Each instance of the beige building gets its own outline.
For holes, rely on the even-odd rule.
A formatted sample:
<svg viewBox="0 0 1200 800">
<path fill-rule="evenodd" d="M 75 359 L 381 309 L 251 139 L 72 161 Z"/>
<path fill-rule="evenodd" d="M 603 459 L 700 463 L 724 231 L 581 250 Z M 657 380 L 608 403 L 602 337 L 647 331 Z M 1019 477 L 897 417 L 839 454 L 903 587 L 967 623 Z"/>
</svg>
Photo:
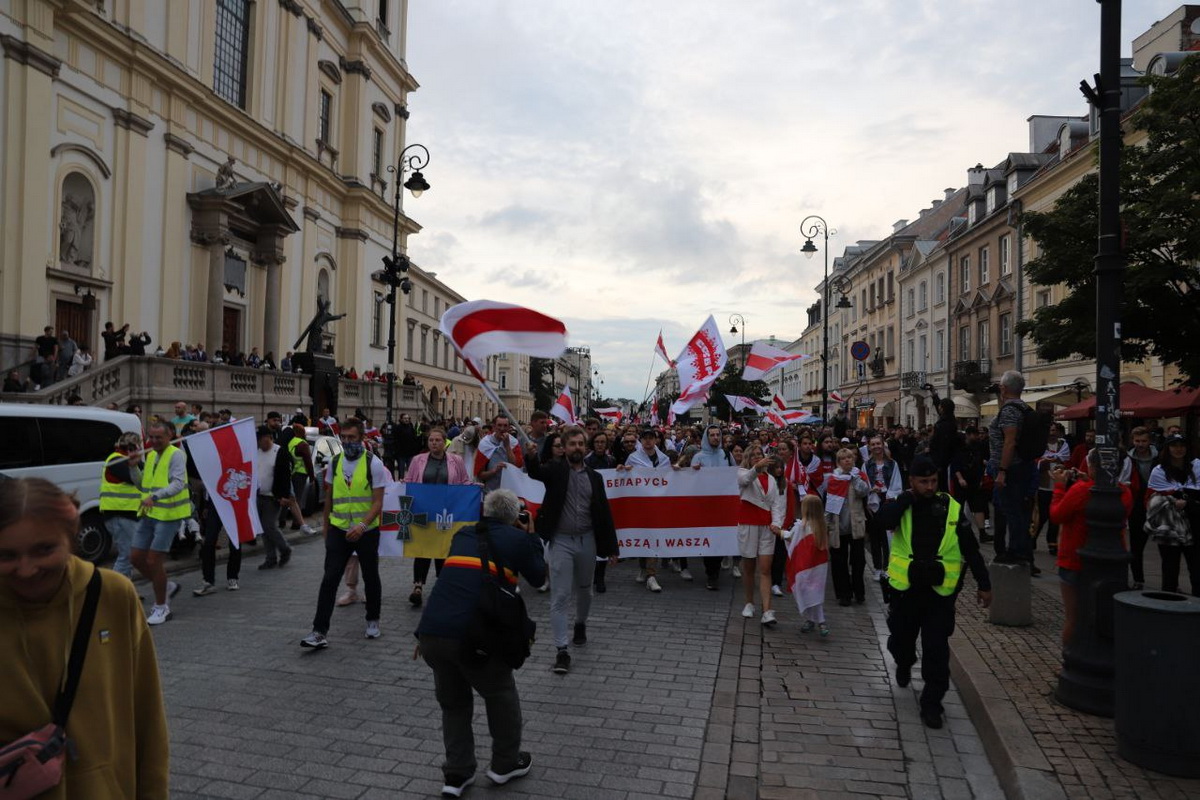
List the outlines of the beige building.
<svg viewBox="0 0 1200 800">
<path fill-rule="evenodd" d="M 48 323 L 99 349 L 100 331 L 106 320 L 149 332 L 156 344 L 203 343 L 209 350 L 273 352 L 277 360 L 292 346 L 324 297 L 346 318 L 331 324 L 326 342 L 340 365 L 384 364 L 375 347 L 378 285 L 370 279 L 391 249 L 393 176 L 386 171 L 404 147 L 407 97 L 418 85 L 404 63 L 407 2 L 368 0 L 197 0 L 98 2 L 75 0 L 0 0 L 0 81 L 6 113 L 0 139 L 3 149 L 3 271 L 0 275 L 0 358 L 7 367 L 30 359 L 32 338 Z M 398 239 L 402 252 L 419 226 L 402 212 Z"/>
</svg>

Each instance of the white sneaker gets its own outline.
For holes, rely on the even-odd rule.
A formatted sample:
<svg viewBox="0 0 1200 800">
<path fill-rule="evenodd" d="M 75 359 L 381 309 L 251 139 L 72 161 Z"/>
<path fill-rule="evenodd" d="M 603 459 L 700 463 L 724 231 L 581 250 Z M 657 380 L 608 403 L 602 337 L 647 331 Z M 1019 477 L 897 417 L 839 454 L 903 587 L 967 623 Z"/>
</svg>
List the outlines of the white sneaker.
<svg viewBox="0 0 1200 800">
<path fill-rule="evenodd" d="M 153 626 L 161 624 L 171 619 L 172 614 L 168 605 L 154 605 L 147 619 L 147 624 Z"/>
<path fill-rule="evenodd" d="M 316 535 L 317 531 L 315 530 L 309 525 L 306 523 L 301 525 L 300 532 L 307 536 L 311 536 Z"/>
<path fill-rule="evenodd" d="M 635 578 L 636 582 L 641 583 L 645 583 L 647 578 L 646 571 L 645 569 L 639 569 L 637 574 Z"/>
<path fill-rule="evenodd" d="M 781 597 L 785 594 L 779 585 L 772 585 L 770 590 L 772 595 L 777 597 Z"/>
<path fill-rule="evenodd" d="M 747 618 L 752 618 L 755 614 L 755 606 L 751 603 L 747 603 L 744 607 L 742 611 L 742 617 Z"/>
<path fill-rule="evenodd" d="M 730 570 L 732 566 L 732 558 L 728 556 L 722 558 L 721 565 L 721 570 Z"/>
<path fill-rule="evenodd" d="M 761 625 L 770 627 L 774 626 L 777 622 L 774 610 L 767 610 L 763 612 L 761 619 Z"/>
<path fill-rule="evenodd" d="M 693 581 L 694 579 L 692 574 L 689 569 L 681 569 L 680 575 L 681 579 L 685 581 Z"/>
<path fill-rule="evenodd" d="M 732 575 L 734 578 L 738 578 L 742 577 L 742 573 L 741 569 L 739 565 L 735 563 L 732 567 Z"/>
<path fill-rule="evenodd" d="M 216 592 L 215 586 L 211 583 L 203 582 L 200 586 L 193 590 L 193 595 L 197 597 L 205 596 Z"/>
<path fill-rule="evenodd" d="M 369 621 L 366 623 L 365 638 L 370 639 L 374 639 L 379 638 L 381 634 L 378 621 Z"/>
<path fill-rule="evenodd" d="M 168 600 L 178 594 L 181 588 L 180 584 L 174 581 L 168 580 L 166 590 L 166 595 Z"/>
<path fill-rule="evenodd" d="M 676 573 L 681 573 L 681 568 L 677 560 L 670 560 L 670 566 L 671 570 Z"/>
<path fill-rule="evenodd" d="M 661 587 L 655 576 L 649 576 L 646 580 L 646 585 L 649 590 L 654 593 L 657 593 L 662 591 Z"/>
<path fill-rule="evenodd" d="M 239 583 L 237 579 L 229 579 L 227 582 L 227 591 L 238 591 L 240 588 Z"/>
</svg>

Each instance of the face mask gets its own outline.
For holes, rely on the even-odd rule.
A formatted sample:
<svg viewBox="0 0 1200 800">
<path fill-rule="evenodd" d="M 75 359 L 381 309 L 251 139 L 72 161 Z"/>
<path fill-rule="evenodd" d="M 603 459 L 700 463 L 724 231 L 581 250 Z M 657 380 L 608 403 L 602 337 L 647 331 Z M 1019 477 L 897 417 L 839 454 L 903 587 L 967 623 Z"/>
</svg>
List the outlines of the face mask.
<svg viewBox="0 0 1200 800">
<path fill-rule="evenodd" d="M 363 444 L 359 442 L 347 442 L 343 444 L 343 451 L 346 457 L 350 460 L 355 460 L 363 455 L 365 448 Z"/>
</svg>

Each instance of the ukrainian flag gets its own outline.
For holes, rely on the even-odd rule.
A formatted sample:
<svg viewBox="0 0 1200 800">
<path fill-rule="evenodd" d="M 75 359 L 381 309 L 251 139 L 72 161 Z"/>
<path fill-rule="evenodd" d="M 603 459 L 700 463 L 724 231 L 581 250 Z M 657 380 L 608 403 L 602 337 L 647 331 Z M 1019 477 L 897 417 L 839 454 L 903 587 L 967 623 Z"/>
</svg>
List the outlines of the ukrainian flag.
<svg viewBox="0 0 1200 800">
<path fill-rule="evenodd" d="M 457 531 L 480 520 L 482 487 L 477 484 L 453 485 L 407 483 L 397 499 L 399 504 L 386 503 L 380 532 L 386 537 L 394 536 L 401 546 L 401 553 L 406 557 L 445 559 L 449 553 L 451 540 Z"/>
</svg>

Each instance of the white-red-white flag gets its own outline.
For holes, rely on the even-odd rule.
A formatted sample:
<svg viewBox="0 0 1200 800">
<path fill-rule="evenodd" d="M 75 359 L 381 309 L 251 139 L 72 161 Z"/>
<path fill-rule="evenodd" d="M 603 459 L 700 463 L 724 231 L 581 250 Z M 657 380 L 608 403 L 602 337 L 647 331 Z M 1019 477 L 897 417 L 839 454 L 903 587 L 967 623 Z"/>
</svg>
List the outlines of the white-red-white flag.
<svg viewBox="0 0 1200 800">
<path fill-rule="evenodd" d="M 782 412 L 782 417 L 790 424 L 805 424 L 813 422 L 817 420 L 816 415 L 809 411 L 804 409 L 795 409 Z"/>
<path fill-rule="evenodd" d="M 673 557 L 733 555 L 737 552 L 738 511 L 740 506 L 736 468 L 718 467 L 664 473 L 648 468 L 636 467 L 629 471 L 600 470 L 623 556 Z"/>
<path fill-rule="evenodd" d="M 506 468 L 501 473 L 501 488 L 513 491 L 525 504 L 532 519 L 536 519 L 537 513 L 544 501 L 545 485 L 541 482 L 520 471 Z"/>
<path fill-rule="evenodd" d="M 440 322 L 440 329 L 453 344 L 474 376 L 485 385 L 486 357 L 501 353 L 514 353 L 545 358 L 558 358 L 567 348 L 567 329 L 561 321 L 530 309 L 511 304 L 487 300 L 463 302 L 446 310 Z"/>
<path fill-rule="evenodd" d="M 655 352 L 671 367 L 675 367 L 676 363 L 667 354 L 661 329 L 656 342 Z"/>
<path fill-rule="evenodd" d="M 755 342 L 752 346 L 746 359 L 742 376 L 744 380 L 759 380 L 765 375 L 781 365 L 794 361 L 811 357 L 805 354 L 794 354 L 787 351 L 762 342 Z"/>
<path fill-rule="evenodd" d="M 826 487 L 825 508 L 826 513 L 836 516 L 839 515 L 848 497 L 852 479 L 865 479 L 859 469 L 855 467 L 848 473 L 834 472 L 830 474 Z"/>
<path fill-rule="evenodd" d="M 787 589 L 793 596 L 800 612 L 824 603 L 828 570 L 829 555 L 828 546 L 823 549 L 817 545 L 815 534 L 802 522 L 798 520 L 787 543 L 788 558 L 785 567 Z"/>
<path fill-rule="evenodd" d="M 779 411 L 784 412 L 788 410 L 786 402 L 777 394 L 775 394 L 772 399 L 772 403 Z"/>
<path fill-rule="evenodd" d="M 843 403 L 847 400 L 837 391 L 831 390 L 828 397 L 838 403 Z"/>
<path fill-rule="evenodd" d="M 549 413 L 560 420 L 565 424 L 573 425 L 578 424 L 570 391 L 569 386 L 564 385 L 562 392 L 551 409 Z"/>
<path fill-rule="evenodd" d="M 495 434 L 489 434 L 480 441 L 475 454 L 474 474 L 477 475 L 482 471 L 486 469 L 491 458 L 495 452 L 506 444 L 507 448 L 507 460 L 520 468 L 524 468 L 524 453 L 516 437 L 510 434 L 506 443 L 497 440 Z"/>
<path fill-rule="evenodd" d="M 223 525 L 228 533 L 231 546 L 238 548 L 242 542 L 250 542 L 264 530 L 257 509 L 258 478 L 257 471 L 257 441 L 253 418 L 244 418 L 187 437 L 188 450 Z"/>
<path fill-rule="evenodd" d="M 731 408 L 735 411 L 752 411 L 756 413 L 762 413 L 762 405 L 752 398 L 744 396 L 724 395 Z"/>
<path fill-rule="evenodd" d="M 676 421 L 676 414 L 673 406 L 668 410 L 667 423 L 665 423 L 669 426 L 674 426 Z"/>
<path fill-rule="evenodd" d="M 601 408 L 593 408 L 592 411 L 606 421 L 618 425 L 622 417 L 622 410 L 618 407 L 603 407 Z"/>
<path fill-rule="evenodd" d="M 671 407 L 677 413 L 683 413 L 707 399 L 709 388 L 716 382 L 727 363 L 727 353 L 713 316 L 710 315 L 704 324 L 689 341 L 676 361 L 681 390 L 680 396 Z"/>
</svg>

